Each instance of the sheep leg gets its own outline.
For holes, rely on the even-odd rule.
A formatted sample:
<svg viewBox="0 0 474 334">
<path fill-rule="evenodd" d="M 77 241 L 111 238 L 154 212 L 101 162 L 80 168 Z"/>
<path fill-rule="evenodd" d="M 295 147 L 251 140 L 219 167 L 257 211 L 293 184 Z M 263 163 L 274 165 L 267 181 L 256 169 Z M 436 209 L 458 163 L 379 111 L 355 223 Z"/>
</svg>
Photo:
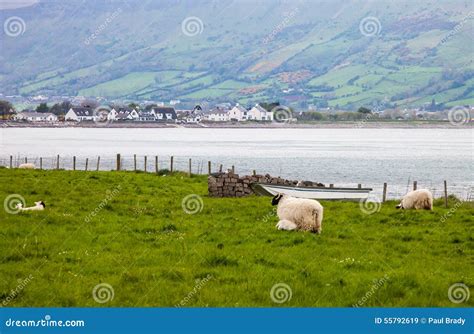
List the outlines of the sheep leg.
<svg viewBox="0 0 474 334">
<path fill-rule="evenodd" d="M 288 220 L 281 220 L 277 223 L 276 228 L 277 226 L 278 230 L 295 230 L 297 227 L 298 226 L 294 223 Z"/>
</svg>

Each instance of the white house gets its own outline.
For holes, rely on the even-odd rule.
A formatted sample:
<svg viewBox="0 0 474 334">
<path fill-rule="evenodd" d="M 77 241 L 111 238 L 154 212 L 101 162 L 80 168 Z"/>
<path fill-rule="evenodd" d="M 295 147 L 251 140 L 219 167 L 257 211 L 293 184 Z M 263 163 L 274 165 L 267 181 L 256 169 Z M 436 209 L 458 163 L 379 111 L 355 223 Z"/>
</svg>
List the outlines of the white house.
<svg viewBox="0 0 474 334">
<path fill-rule="evenodd" d="M 249 112 L 249 119 L 259 121 L 272 121 L 273 119 L 273 112 L 270 112 L 265 109 L 258 104 L 256 104 Z"/>
<path fill-rule="evenodd" d="M 212 109 L 206 116 L 206 120 L 214 122 L 223 122 L 228 121 L 230 120 L 229 111 L 224 110 L 217 108 L 216 109 Z"/>
<path fill-rule="evenodd" d="M 158 107 L 153 109 L 154 112 L 156 116 L 156 120 L 160 122 L 171 122 L 175 123 L 177 120 L 177 115 L 175 109 L 171 107 Z"/>
<path fill-rule="evenodd" d="M 114 107 L 109 113 L 107 117 L 107 119 L 112 120 L 123 121 L 132 120 L 130 121 L 139 120 L 139 117 L 140 118 L 138 113 L 135 109 L 123 108 L 119 108 L 117 111 Z"/>
<path fill-rule="evenodd" d="M 74 108 L 70 108 L 68 112 L 66 113 L 65 118 L 66 121 L 93 121 L 95 118 L 93 111 L 91 108 L 81 107 L 72 107 Z"/>
<path fill-rule="evenodd" d="M 138 121 L 150 122 L 151 121 L 156 121 L 156 115 L 154 110 L 153 109 L 149 111 L 145 110 L 137 112 L 139 116 Z"/>
<path fill-rule="evenodd" d="M 55 115 L 51 113 L 26 112 L 21 112 L 17 114 L 14 117 L 15 120 L 20 120 L 34 122 L 42 122 L 49 121 L 53 122 L 58 121 L 58 117 Z"/>
<path fill-rule="evenodd" d="M 229 112 L 229 120 L 245 121 L 249 119 L 249 111 L 237 103 Z"/>
</svg>

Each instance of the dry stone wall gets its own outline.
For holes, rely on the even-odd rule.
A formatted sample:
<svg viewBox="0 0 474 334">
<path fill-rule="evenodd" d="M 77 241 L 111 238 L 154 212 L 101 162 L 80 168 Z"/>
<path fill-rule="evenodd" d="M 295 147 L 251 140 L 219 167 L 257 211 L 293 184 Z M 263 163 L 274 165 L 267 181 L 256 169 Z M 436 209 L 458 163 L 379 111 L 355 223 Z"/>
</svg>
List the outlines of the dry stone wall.
<svg viewBox="0 0 474 334">
<path fill-rule="evenodd" d="M 209 196 L 214 197 L 242 197 L 254 194 L 250 186 L 250 184 L 255 182 L 276 184 L 281 185 L 297 186 L 298 181 L 292 180 L 288 180 L 278 177 L 273 177 L 268 174 L 264 175 L 250 175 L 240 176 L 231 172 L 227 173 L 217 173 L 211 174 L 208 178 L 208 186 Z"/>
</svg>

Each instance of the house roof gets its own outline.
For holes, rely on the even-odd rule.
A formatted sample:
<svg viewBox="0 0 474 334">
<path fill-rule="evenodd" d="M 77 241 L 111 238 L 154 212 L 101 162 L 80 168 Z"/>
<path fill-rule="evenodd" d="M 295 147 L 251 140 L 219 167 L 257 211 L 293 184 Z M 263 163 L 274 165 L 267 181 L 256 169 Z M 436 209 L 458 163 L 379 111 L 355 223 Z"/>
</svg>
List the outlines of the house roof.
<svg viewBox="0 0 474 334">
<path fill-rule="evenodd" d="M 268 112 L 265 108 L 262 107 L 258 104 L 256 104 L 254 108 L 256 108 L 259 112 L 263 113 Z"/>
<path fill-rule="evenodd" d="M 173 107 L 157 107 L 152 109 L 157 113 L 155 114 L 164 114 L 162 115 L 168 114 L 172 114 L 172 118 L 177 118 L 175 110 Z"/>
<path fill-rule="evenodd" d="M 74 107 L 72 108 L 71 108 L 77 116 L 93 116 L 93 111 L 91 108 L 81 107 Z"/>
<path fill-rule="evenodd" d="M 143 111 L 139 112 L 139 117 L 155 117 L 155 114 L 151 111 Z"/>
<path fill-rule="evenodd" d="M 219 108 L 214 108 L 216 109 L 211 109 L 208 114 L 225 115 L 229 114 L 227 110 L 223 110 Z"/>
<path fill-rule="evenodd" d="M 53 116 L 55 115 L 51 113 L 47 113 L 31 112 L 21 112 L 17 114 L 26 117 L 47 117 L 53 115 Z"/>
<path fill-rule="evenodd" d="M 236 104 L 234 108 L 240 109 L 238 110 L 242 112 L 247 112 L 247 109 L 240 105 L 241 104 Z"/>
</svg>

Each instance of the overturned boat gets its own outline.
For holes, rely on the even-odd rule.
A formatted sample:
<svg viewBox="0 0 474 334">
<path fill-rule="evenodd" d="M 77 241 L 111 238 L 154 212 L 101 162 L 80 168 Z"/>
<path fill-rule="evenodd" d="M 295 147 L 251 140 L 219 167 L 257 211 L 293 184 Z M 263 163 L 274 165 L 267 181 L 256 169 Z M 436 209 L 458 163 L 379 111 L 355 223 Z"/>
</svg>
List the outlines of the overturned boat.
<svg viewBox="0 0 474 334">
<path fill-rule="evenodd" d="M 358 201 L 367 199 L 372 188 L 352 188 L 330 187 L 300 187 L 263 183 L 252 183 L 251 186 L 252 190 L 257 194 L 264 196 L 274 196 L 279 193 L 288 195 L 293 197 L 323 200 L 337 200 Z"/>
</svg>

